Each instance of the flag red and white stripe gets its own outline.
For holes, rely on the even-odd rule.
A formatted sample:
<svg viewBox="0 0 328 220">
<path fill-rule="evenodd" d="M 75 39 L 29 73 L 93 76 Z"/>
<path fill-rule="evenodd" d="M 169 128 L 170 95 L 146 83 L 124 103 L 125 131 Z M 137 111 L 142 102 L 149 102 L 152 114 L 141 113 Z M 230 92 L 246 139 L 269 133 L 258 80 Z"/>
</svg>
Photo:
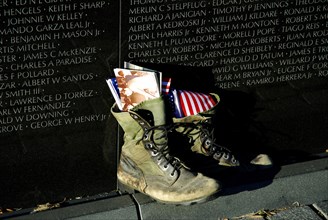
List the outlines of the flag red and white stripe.
<svg viewBox="0 0 328 220">
<path fill-rule="evenodd" d="M 217 103 L 212 97 L 211 95 L 207 94 L 200 93 L 182 90 L 178 90 L 179 101 L 180 103 L 181 109 L 185 117 L 186 116 L 195 115 L 195 114 L 206 111 L 210 109 L 216 105 Z"/>
</svg>

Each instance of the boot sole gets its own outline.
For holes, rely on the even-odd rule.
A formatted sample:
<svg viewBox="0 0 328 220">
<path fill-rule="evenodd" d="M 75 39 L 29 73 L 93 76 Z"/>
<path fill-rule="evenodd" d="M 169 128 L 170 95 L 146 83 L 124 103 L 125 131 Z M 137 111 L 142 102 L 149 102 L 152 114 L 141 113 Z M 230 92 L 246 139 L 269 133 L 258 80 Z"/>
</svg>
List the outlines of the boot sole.
<svg viewBox="0 0 328 220">
<path fill-rule="evenodd" d="M 146 195 L 150 197 L 159 203 L 165 204 L 167 205 L 184 206 L 189 206 L 197 204 L 199 204 L 211 201 L 219 197 L 219 195 L 221 191 L 219 191 L 209 196 L 193 200 L 189 201 L 181 202 L 171 202 L 163 201 L 156 199 L 155 199 L 150 196 L 146 194 Z"/>
<path fill-rule="evenodd" d="M 120 181 L 119 181 L 122 185 L 125 191 L 130 194 L 134 194 L 137 192 L 138 192 L 145 195 L 149 197 L 153 200 L 159 203 L 169 205 L 183 206 L 187 206 L 204 203 L 210 201 L 211 201 L 219 197 L 221 190 L 220 190 L 209 196 L 196 199 L 188 201 L 178 202 L 174 202 L 164 201 L 157 199 L 146 193 L 142 192 L 139 191 L 139 190 Z"/>
</svg>

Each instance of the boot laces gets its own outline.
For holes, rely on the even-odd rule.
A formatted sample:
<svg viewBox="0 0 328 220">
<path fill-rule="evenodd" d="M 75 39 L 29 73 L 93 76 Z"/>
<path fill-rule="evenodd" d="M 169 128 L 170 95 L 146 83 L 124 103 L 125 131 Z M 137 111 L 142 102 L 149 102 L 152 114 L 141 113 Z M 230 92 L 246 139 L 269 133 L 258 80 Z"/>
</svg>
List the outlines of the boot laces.
<svg viewBox="0 0 328 220">
<path fill-rule="evenodd" d="M 204 154 L 209 156 L 213 156 L 216 159 L 220 159 L 222 158 L 227 161 L 231 161 L 234 165 L 238 162 L 237 161 L 230 150 L 227 148 L 216 143 L 216 141 L 214 133 L 214 129 L 209 120 L 205 118 L 205 120 L 190 122 L 186 122 L 178 123 L 177 122 L 176 127 L 181 127 L 179 126 L 185 127 L 185 131 L 182 133 L 184 133 L 189 137 L 190 141 L 191 142 L 195 140 L 195 136 L 201 140 L 201 149 Z"/>
<path fill-rule="evenodd" d="M 175 127 L 171 126 L 166 126 L 160 125 L 162 126 L 152 126 L 147 128 L 144 132 L 144 139 L 148 139 L 151 138 L 152 142 L 146 144 L 146 148 L 150 150 L 151 150 L 153 156 L 155 156 L 159 155 L 157 158 L 158 162 L 164 158 L 165 164 L 164 162 L 163 168 L 166 169 L 168 168 L 169 164 L 173 167 L 173 170 L 170 175 L 173 176 L 175 171 L 180 169 L 183 165 L 179 158 L 174 157 L 169 154 L 170 151 L 168 145 L 168 138 L 167 134 Z"/>
</svg>

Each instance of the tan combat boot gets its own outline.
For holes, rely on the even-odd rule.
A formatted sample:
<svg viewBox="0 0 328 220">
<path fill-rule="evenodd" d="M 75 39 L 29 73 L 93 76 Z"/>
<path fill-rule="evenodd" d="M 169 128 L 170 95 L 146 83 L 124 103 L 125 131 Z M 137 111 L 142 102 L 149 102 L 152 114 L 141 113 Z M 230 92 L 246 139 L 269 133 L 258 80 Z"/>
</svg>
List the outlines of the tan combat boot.
<svg viewBox="0 0 328 220">
<path fill-rule="evenodd" d="M 216 112 L 218 104 L 217 105 L 206 111 L 199 113 L 196 115 L 188 116 L 181 118 L 173 118 L 173 123 L 174 121 L 176 131 L 184 136 L 188 137 L 190 142 L 192 151 L 207 156 L 211 156 L 217 161 L 219 165 L 226 166 L 239 166 L 240 164 L 238 160 L 234 156 L 229 149 L 226 148 L 215 143 L 214 132 L 214 128 L 212 120 Z M 218 95 L 211 93 L 217 100 L 219 103 L 220 100 Z"/>
<path fill-rule="evenodd" d="M 214 196 L 220 190 L 220 186 L 216 180 L 206 177 L 199 173 L 194 173 L 187 169 L 181 161 L 177 158 L 169 155 L 169 149 L 167 143 L 167 131 L 164 108 L 165 109 L 163 98 L 156 98 L 142 103 L 127 112 L 120 112 L 115 103 L 111 110 L 112 113 L 124 130 L 124 145 L 123 143 L 117 174 L 118 180 L 125 185 L 149 196 L 160 202 L 174 204 L 180 204 L 187 205 L 205 201 Z"/>
</svg>

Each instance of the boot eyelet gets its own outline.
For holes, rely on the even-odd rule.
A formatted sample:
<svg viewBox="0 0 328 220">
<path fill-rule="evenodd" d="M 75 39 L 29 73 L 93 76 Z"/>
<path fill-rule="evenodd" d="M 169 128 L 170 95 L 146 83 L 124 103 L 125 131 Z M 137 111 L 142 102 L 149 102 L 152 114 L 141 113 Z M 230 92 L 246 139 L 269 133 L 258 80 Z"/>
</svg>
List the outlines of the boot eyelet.
<svg viewBox="0 0 328 220">
<path fill-rule="evenodd" d="M 148 140 L 149 136 L 150 135 L 146 134 L 144 136 L 144 140 Z"/>
<path fill-rule="evenodd" d="M 217 159 L 222 158 L 222 154 L 223 153 L 217 152 L 214 154 L 214 158 Z"/>
<path fill-rule="evenodd" d="M 231 161 L 233 161 L 231 162 L 235 164 L 237 162 L 235 158 L 234 157 Z"/>
<path fill-rule="evenodd" d="M 154 158 L 155 157 L 160 153 L 152 151 L 151 154 Z M 159 160 L 158 158 L 157 160 Z"/>
<path fill-rule="evenodd" d="M 224 154 L 223 158 L 227 160 L 228 158 L 229 160 L 229 155 L 228 154 Z"/>
<path fill-rule="evenodd" d="M 173 177 L 175 176 L 175 172 L 174 170 L 171 174 L 170 172 L 170 176 Z"/>
<path fill-rule="evenodd" d="M 206 146 L 208 146 L 212 143 L 211 142 L 210 140 L 206 140 L 205 143 Z"/>
<path fill-rule="evenodd" d="M 164 165 L 163 168 L 164 171 L 168 169 L 168 165 Z"/>
<path fill-rule="evenodd" d="M 153 145 L 151 143 L 147 143 L 146 146 L 148 148 L 152 148 Z"/>
</svg>

